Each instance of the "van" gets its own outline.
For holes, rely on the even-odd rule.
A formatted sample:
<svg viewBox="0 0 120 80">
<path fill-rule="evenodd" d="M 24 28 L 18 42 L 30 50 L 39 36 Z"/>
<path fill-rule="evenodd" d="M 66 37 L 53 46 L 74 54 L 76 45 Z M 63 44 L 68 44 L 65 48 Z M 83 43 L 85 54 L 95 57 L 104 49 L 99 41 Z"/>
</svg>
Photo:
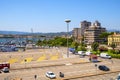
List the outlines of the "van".
<svg viewBox="0 0 120 80">
<path fill-rule="evenodd" d="M 106 53 L 102 53 L 101 52 L 100 57 L 103 58 L 111 59 L 111 56 Z"/>
</svg>

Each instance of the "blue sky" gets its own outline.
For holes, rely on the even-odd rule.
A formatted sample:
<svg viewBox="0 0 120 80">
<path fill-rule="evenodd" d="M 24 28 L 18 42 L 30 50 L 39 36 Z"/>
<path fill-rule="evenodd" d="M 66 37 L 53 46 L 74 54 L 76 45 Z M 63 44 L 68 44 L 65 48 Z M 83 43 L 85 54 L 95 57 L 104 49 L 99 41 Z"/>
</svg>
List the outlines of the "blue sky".
<svg viewBox="0 0 120 80">
<path fill-rule="evenodd" d="M 100 24 L 104 27 L 108 29 L 116 29 L 120 31 L 120 0 L 0 0 L 0 30 L 13 31 L 18 31 L 31 32 L 31 27 L 33 30 L 33 32 L 59 32 L 66 31 L 66 23 L 63 21 L 66 19 L 71 19 L 70 25 L 69 26 L 69 30 L 71 30 L 76 27 L 80 27 L 80 22 L 84 20 L 90 21 L 93 22 L 96 20 L 97 20 L 102 23 Z"/>
</svg>

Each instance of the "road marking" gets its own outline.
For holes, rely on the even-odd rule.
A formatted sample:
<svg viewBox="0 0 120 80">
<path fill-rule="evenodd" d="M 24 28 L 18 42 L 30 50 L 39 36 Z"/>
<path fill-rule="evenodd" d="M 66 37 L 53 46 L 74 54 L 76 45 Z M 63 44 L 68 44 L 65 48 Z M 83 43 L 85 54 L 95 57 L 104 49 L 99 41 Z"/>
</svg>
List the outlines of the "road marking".
<svg viewBox="0 0 120 80">
<path fill-rule="evenodd" d="M 25 58 L 21 63 L 21 64 L 30 62 L 34 59 L 31 57 L 27 58 Z M 25 62 L 25 60 L 26 60 L 26 61 Z"/>
<path fill-rule="evenodd" d="M 39 62 L 45 60 L 46 60 L 46 55 L 44 55 L 40 57 L 36 60 Z"/>
<path fill-rule="evenodd" d="M 14 58 L 12 60 L 11 58 L 8 62 L 11 64 L 12 64 L 18 61 L 18 59 Z"/>
</svg>

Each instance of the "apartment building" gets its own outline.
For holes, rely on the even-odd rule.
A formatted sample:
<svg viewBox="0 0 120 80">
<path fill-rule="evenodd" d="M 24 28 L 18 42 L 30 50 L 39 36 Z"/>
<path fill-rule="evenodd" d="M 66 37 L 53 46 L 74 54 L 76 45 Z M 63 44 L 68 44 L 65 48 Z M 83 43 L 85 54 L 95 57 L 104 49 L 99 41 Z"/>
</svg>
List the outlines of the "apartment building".
<svg viewBox="0 0 120 80">
<path fill-rule="evenodd" d="M 73 34 L 72 34 L 74 38 L 75 41 L 80 42 L 82 38 L 81 33 L 81 29 L 79 28 L 74 28 L 73 30 Z"/>
<path fill-rule="evenodd" d="M 81 43 L 82 42 L 85 30 L 89 28 L 90 25 L 91 27 L 91 22 L 89 22 L 85 20 L 81 22 L 80 23 L 80 28 L 74 28 L 73 30 L 73 34 L 72 34 L 75 40 L 76 41 Z"/>
<path fill-rule="evenodd" d="M 87 44 L 91 44 L 95 42 L 101 43 L 105 41 L 105 39 L 104 38 L 100 38 L 100 34 L 107 31 L 106 30 L 106 29 L 102 27 L 101 28 L 101 23 L 100 23 L 97 21 L 95 21 L 89 28 L 85 30 L 84 35 L 84 42 Z"/>
<path fill-rule="evenodd" d="M 85 20 L 80 23 L 81 30 L 80 28 L 81 32 L 80 30 L 81 33 L 80 33 L 83 37 L 84 35 L 85 30 L 89 28 L 90 25 L 91 27 L 91 22 L 89 22 Z"/>
</svg>

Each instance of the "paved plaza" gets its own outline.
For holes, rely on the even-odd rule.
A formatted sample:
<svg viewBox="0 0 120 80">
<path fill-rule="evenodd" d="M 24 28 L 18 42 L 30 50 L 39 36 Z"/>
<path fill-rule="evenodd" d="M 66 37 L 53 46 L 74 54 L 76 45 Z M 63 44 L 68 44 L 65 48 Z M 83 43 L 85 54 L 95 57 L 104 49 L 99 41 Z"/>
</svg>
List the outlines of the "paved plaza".
<svg viewBox="0 0 120 80">
<path fill-rule="evenodd" d="M 102 62 L 94 63 L 93 63 L 89 61 L 89 57 L 87 56 L 84 58 L 80 58 L 80 56 L 79 55 L 75 55 L 71 53 L 69 58 L 67 58 L 66 53 L 67 53 L 67 49 L 65 48 L 52 48 L 50 49 L 36 49 L 28 50 L 24 52 L 12 52 L 0 53 L 1 59 L 0 57 L 0 62 L 10 62 L 11 64 L 10 72 L 8 73 L 0 73 L 0 80 L 12 80 L 16 79 L 29 80 L 35 80 L 35 77 L 33 76 L 37 75 L 37 76 L 36 80 L 51 80 L 45 76 L 45 74 L 47 71 L 51 71 L 55 73 L 57 78 L 52 80 L 115 80 L 115 79 L 120 71 L 120 60 L 118 59 L 105 59 L 97 58 Z M 106 72 L 98 70 L 99 69 L 95 67 L 95 64 L 100 65 L 102 64 L 108 66 L 110 69 L 110 71 Z M 60 72 L 64 73 L 65 77 L 64 78 L 60 78 L 59 76 L 59 72 Z"/>
</svg>

